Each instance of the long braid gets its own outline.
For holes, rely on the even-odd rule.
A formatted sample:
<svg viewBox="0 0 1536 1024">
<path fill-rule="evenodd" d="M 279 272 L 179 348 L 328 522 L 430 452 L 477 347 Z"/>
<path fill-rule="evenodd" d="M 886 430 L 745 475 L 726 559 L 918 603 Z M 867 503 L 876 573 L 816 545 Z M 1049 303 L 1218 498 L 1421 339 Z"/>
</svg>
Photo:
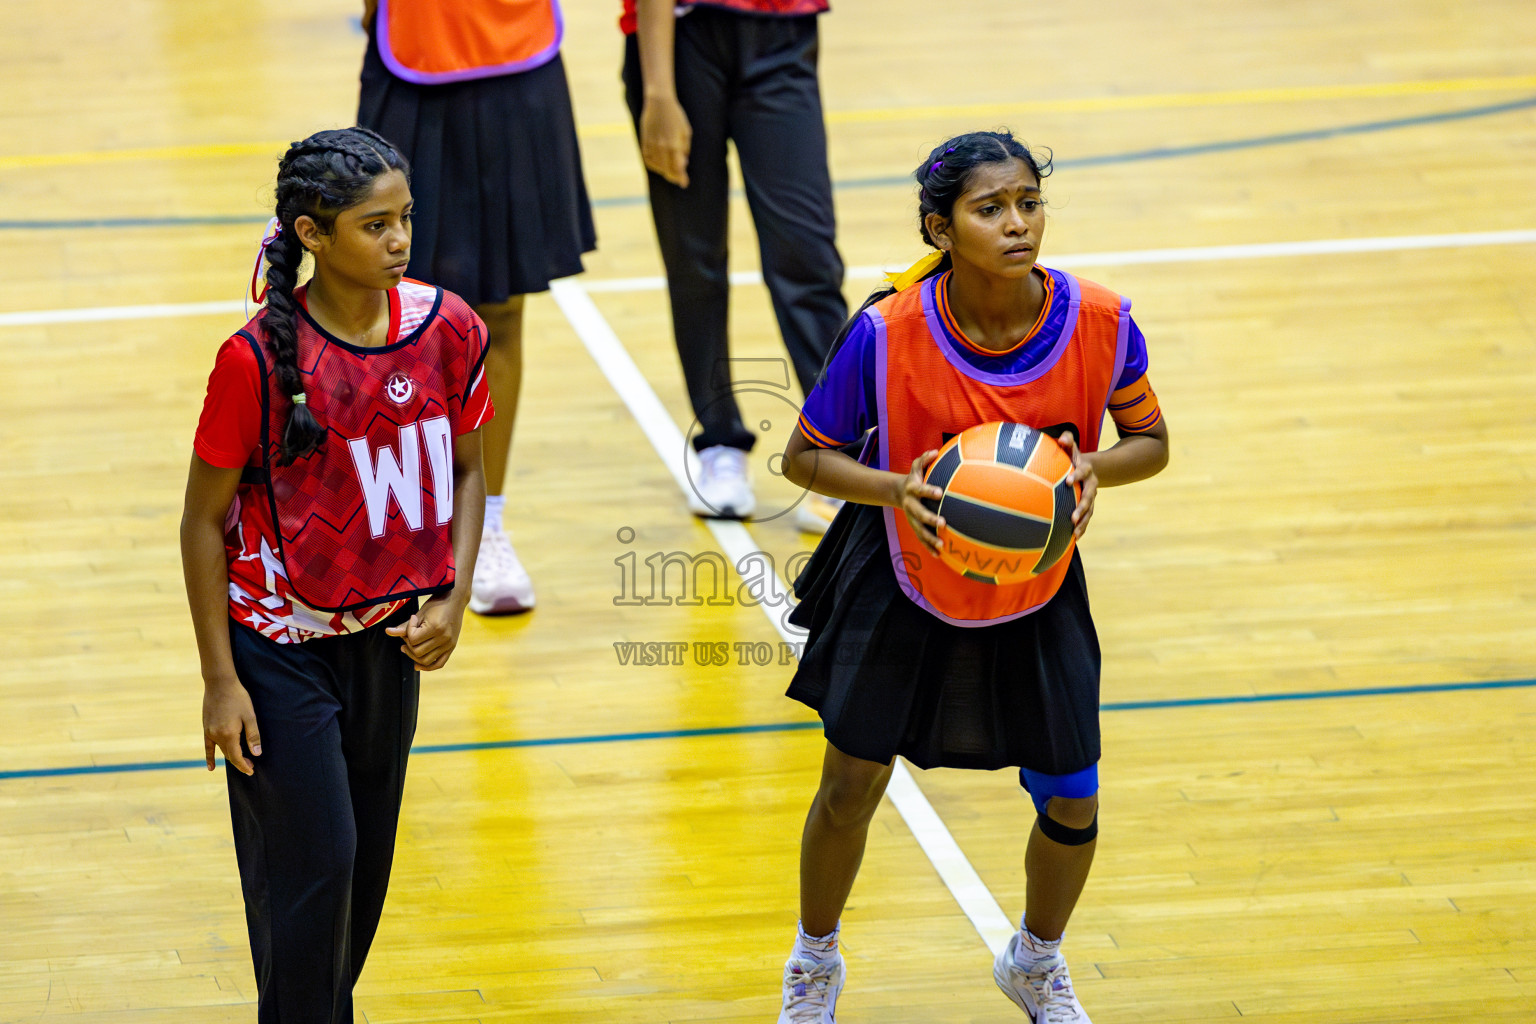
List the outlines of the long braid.
<svg viewBox="0 0 1536 1024">
<path fill-rule="evenodd" d="M 304 381 L 298 365 L 298 302 L 294 293 L 305 250 L 294 227 L 298 216 L 309 216 L 325 232 L 333 230 L 336 214 L 364 200 L 372 190 L 376 177 L 394 168 L 409 176 L 408 165 L 395 147 L 372 131 L 355 127 L 321 132 L 291 145 L 281 160 L 277 180 L 276 215 L 280 225 L 278 237 L 268 248 L 266 311 L 262 323 L 274 356 L 274 369 L 280 388 L 293 402 L 283 433 L 278 465 L 288 465 L 317 451 L 328 434 L 308 407 Z"/>
<path fill-rule="evenodd" d="M 305 394 L 297 363 L 298 303 L 294 294 L 304 250 L 295 233 L 284 230 L 267 250 L 267 310 L 262 322 L 274 356 L 274 371 L 283 393 L 297 399 Z M 303 401 L 296 401 L 289 415 L 282 435 L 279 465 L 288 465 L 297 458 L 307 457 L 319 448 L 325 439 L 326 432 Z"/>
</svg>

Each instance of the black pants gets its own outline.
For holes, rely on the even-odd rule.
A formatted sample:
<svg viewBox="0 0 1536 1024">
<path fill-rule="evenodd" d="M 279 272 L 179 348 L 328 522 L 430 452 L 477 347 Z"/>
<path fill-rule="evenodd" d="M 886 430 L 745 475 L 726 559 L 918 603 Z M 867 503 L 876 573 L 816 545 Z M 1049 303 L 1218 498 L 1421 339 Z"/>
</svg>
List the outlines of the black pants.
<svg viewBox="0 0 1536 1024">
<path fill-rule="evenodd" d="M 252 777 L 227 767 L 234 836 L 258 992 L 260 1024 L 353 1024 L 352 991 L 379 923 L 389 879 L 408 754 L 416 726 L 420 674 L 383 628 L 409 617 L 409 606 L 391 620 L 359 633 L 282 646 L 231 620 L 231 637 L 236 670 L 252 698 L 263 747 Z"/>
<path fill-rule="evenodd" d="M 676 21 L 675 74 L 678 99 L 692 126 L 688 189 L 678 188 L 652 172 L 648 174 L 651 208 L 667 276 L 675 339 L 692 405 L 702 431 L 693 441 L 697 450 L 720 444 L 750 450 L 756 437 L 743 423 L 731 387 L 727 339 L 728 282 L 727 239 L 729 188 L 726 158 L 726 139 L 734 141 L 759 242 L 761 263 L 781 334 L 803 392 L 809 392 L 848 310 L 841 291 L 843 265 L 837 250 L 826 140 L 817 73 L 818 39 L 816 16 L 786 17 L 752 16 L 700 5 Z M 638 129 L 643 94 L 636 35 L 628 38 L 623 74 L 629 107 Z"/>
</svg>

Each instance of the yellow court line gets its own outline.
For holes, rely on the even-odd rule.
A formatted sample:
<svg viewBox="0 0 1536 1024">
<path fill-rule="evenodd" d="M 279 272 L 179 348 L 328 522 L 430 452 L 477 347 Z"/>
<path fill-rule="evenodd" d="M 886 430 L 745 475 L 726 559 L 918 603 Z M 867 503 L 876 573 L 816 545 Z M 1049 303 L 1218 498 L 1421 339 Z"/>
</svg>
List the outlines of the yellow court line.
<svg viewBox="0 0 1536 1024">
<path fill-rule="evenodd" d="M 1536 75 L 1266 88 L 1207 92 L 1165 93 L 1037 100 L 965 105 L 880 108 L 827 112 L 827 122 L 834 124 L 984 118 L 1023 113 L 1088 113 L 1354 99 L 1372 99 L 1456 93 L 1536 89 Z M 139 160 L 178 160 L 257 155 L 278 158 L 289 142 L 266 142 L 196 145 L 0 156 L 0 170 L 84 165 Z M 629 121 L 585 125 L 577 131 L 582 138 L 602 138 L 633 134 Z"/>
<path fill-rule="evenodd" d="M 69 166 L 140 160 L 173 160 L 198 159 L 227 156 L 268 155 L 276 159 L 288 146 L 289 142 L 262 142 L 258 143 L 208 144 L 42 154 L 0 156 L 0 170 L 18 168 Z"/>
</svg>

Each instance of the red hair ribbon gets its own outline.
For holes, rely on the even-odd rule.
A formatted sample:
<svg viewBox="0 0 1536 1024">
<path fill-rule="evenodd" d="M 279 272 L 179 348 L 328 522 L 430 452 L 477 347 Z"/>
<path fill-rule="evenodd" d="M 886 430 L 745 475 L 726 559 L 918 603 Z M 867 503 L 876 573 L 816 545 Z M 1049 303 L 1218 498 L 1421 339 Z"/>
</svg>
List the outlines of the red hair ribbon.
<svg viewBox="0 0 1536 1024">
<path fill-rule="evenodd" d="M 257 282 L 262 276 L 262 265 L 265 259 L 268 248 L 277 241 L 282 232 L 281 222 L 274 216 L 267 223 L 253 269 L 250 293 L 251 299 L 259 305 L 263 303 L 268 289 L 267 284 L 263 280 L 259 292 L 257 290 Z"/>
</svg>

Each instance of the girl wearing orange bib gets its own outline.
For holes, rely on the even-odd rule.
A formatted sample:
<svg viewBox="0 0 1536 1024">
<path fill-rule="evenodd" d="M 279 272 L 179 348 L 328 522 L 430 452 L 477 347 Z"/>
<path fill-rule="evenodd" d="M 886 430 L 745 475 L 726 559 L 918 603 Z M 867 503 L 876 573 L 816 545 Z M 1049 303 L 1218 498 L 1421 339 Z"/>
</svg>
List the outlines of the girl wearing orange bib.
<svg viewBox="0 0 1536 1024">
<path fill-rule="evenodd" d="M 460 0 L 450 3 L 409 0 L 379 0 L 371 16 L 381 58 L 392 75 L 417 85 L 436 85 L 524 72 L 555 59 L 563 36 L 563 19 L 558 0 Z"/>
<path fill-rule="evenodd" d="M 525 613 L 537 604 L 533 584 L 503 526 L 504 487 L 522 381 L 524 296 L 548 290 L 550 281 L 582 272 L 583 254 L 596 248 L 595 230 L 584 178 L 568 83 L 560 54 L 564 23 L 559 0 L 364 0 L 363 22 L 369 36 L 360 77 L 358 124 L 392 140 L 412 166 L 416 213 L 410 277 L 461 296 L 487 326 L 488 348 L 484 368 L 499 415 L 485 426 L 484 458 L 487 493 L 480 549 L 469 608 L 483 615 Z"/>
<path fill-rule="evenodd" d="M 1039 578 L 1003 586 L 965 578 L 938 560 L 943 523 L 922 501 L 943 496 L 923 475 L 948 436 L 995 419 L 1024 423 L 1056 436 L 1071 457 L 1082 498 L 1073 513 L 1074 538 L 1083 536 L 1099 489 L 1150 478 L 1167 464 L 1168 434 L 1146 375 L 1146 347 L 1127 300 L 1100 286 L 1036 263 L 1045 220 L 1041 184 L 1050 167 L 1007 132 L 962 135 L 935 149 L 918 171 L 921 234 L 938 251 L 871 298 L 845 328 L 787 446 L 784 475 L 799 485 L 847 502 L 794 588 L 801 600 L 790 620 L 808 631 L 806 648 L 788 694 L 819 710 L 827 738 L 821 783 L 806 821 L 801 847 L 800 926 L 785 972 L 781 1024 L 830 1024 L 846 972 L 837 947 L 839 920 L 862 858 L 868 827 L 899 754 L 921 767 L 1016 768 L 1038 811 L 1026 848 L 1027 895 L 1020 927 L 993 964 L 996 983 L 1037 1024 L 1087 1024 L 1058 945 L 1089 872 L 1097 836 L 1099 647 L 1089 609 L 1082 560 L 1076 552 Z M 1120 438 L 1101 450 L 1100 429 L 1108 411 Z M 863 438 L 859 460 L 840 450 Z"/>
</svg>

